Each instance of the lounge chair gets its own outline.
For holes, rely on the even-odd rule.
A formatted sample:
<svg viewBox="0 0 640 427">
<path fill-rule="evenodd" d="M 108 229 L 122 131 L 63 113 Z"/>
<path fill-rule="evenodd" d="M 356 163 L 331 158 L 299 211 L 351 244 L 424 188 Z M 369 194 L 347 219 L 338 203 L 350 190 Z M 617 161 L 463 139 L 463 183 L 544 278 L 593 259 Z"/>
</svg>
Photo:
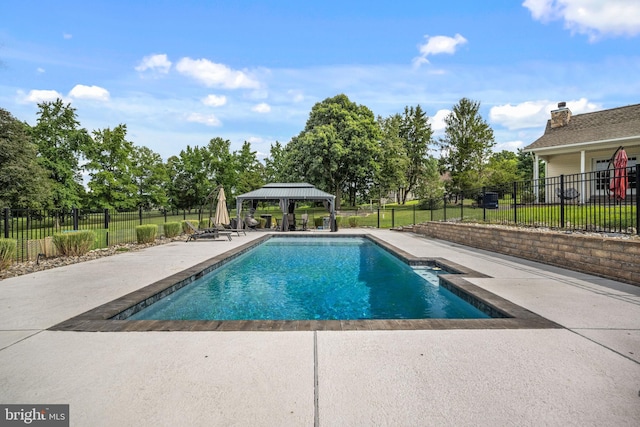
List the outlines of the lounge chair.
<svg viewBox="0 0 640 427">
<path fill-rule="evenodd" d="M 228 232 L 233 233 L 235 232 L 239 237 L 241 232 L 246 236 L 246 232 L 242 229 L 238 228 L 236 219 L 235 218 L 230 220 L 231 223 L 229 225 L 223 224 L 215 224 L 215 228 L 223 232 Z M 215 223 L 214 222 L 212 218 L 210 219 L 211 223 Z"/>
<path fill-rule="evenodd" d="M 566 200 L 572 200 L 577 199 L 580 195 L 580 193 L 574 188 L 568 188 L 564 190 L 564 192 L 563 193 L 559 187 L 556 191 L 556 195 L 560 198 Z"/>
<path fill-rule="evenodd" d="M 189 227 L 192 232 L 187 239 L 187 243 L 191 240 L 196 240 L 199 238 L 209 238 L 216 239 L 222 236 L 226 236 L 230 242 L 231 240 L 231 232 L 221 231 L 216 228 L 197 229 L 188 221 L 186 221 L 187 226 Z"/>
</svg>

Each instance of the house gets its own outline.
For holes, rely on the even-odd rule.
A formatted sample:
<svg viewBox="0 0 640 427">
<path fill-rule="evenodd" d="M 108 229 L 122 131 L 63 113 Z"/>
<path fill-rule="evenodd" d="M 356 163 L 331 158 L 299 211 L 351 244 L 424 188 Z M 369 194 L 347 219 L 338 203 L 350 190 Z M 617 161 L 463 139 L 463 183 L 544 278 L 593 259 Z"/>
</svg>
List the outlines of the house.
<svg viewBox="0 0 640 427">
<path fill-rule="evenodd" d="M 582 180 L 579 201 L 583 203 L 591 199 L 608 195 L 608 183 L 612 167 L 612 158 L 618 148 L 624 147 L 628 157 L 629 188 L 626 193 L 634 196 L 637 179 L 635 166 L 640 158 L 640 104 L 637 104 L 589 113 L 573 115 L 564 102 L 560 102 L 557 109 L 552 111 L 543 135 L 531 144 L 525 147 L 523 151 L 533 153 L 536 165 L 542 160 L 545 161 L 545 177 L 554 177 L 562 175 L 587 174 L 588 178 Z M 547 202 L 556 202 L 557 194 L 546 194 Z M 538 179 L 538 168 L 534 168 L 534 179 Z"/>
</svg>

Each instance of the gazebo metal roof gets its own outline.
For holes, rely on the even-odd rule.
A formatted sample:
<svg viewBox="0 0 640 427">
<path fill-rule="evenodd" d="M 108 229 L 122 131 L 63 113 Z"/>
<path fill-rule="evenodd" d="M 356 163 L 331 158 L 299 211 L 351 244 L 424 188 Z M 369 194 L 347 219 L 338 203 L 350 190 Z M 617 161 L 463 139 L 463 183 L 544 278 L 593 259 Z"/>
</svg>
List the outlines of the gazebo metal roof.
<svg viewBox="0 0 640 427">
<path fill-rule="evenodd" d="M 316 188 L 312 185 L 307 183 L 272 183 L 266 185 L 259 189 L 237 196 L 236 200 L 279 200 L 283 199 L 306 200 L 328 200 L 334 202 L 335 196 L 320 190 Z"/>
</svg>

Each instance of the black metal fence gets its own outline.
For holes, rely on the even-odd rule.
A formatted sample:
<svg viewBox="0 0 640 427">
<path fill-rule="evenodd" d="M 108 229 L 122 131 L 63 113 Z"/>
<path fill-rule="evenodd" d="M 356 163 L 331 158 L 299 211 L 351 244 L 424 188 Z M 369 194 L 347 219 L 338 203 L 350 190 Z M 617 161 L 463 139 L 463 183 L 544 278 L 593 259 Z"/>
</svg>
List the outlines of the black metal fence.
<svg viewBox="0 0 640 427">
<path fill-rule="evenodd" d="M 640 164 L 626 169 L 615 169 L 510 183 L 497 187 L 487 187 L 449 194 L 440 199 L 422 201 L 420 205 L 387 209 L 377 209 L 375 213 L 375 223 L 366 219 L 366 209 L 354 213 L 362 217 L 359 221 L 360 225 L 367 225 L 382 228 L 404 226 L 427 221 L 458 221 L 477 222 L 581 231 L 627 234 L 640 234 L 640 200 L 637 196 L 640 192 Z M 627 182 L 626 188 L 616 190 L 618 182 Z"/>
<path fill-rule="evenodd" d="M 97 236 L 93 248 L 103 248 L 119 244 L 135 242 L 137 239 L 135 226 L 146 224 L 157 224 L 159 236 L 164 234 L 163 223 L 191 219 L 202 220 L 203 215 L 202 211 L 144 211 L 122 212 L 106 209 L 98 211 L 90 211 L 77 209 L 65 210 L 26 210 L 5 208 L 0 211 L 0 237 L 17 240 L 16 260 L 20 262 L 37 259 L 38 255 L 48 256 L 56 253 L 52 241 L 52 236 L 57 233 L 79 230 L 93 230 Z"/>
<path fill-rule="evenodd" d="M 640 228 L 640 179 L 640 164 L 626 169 L 616 169 L 509 183 L 501 186 L 481 188 L 447 195 L 441 199 L 423 200 L 418 204 L 388 207 L 373 205 L 338 212 L 336 220 L 339 228 L 358 227 L 391 228 L 431 221 L 464 221 L 558 229 L 627 234 L 639 234 Z M 189 219 L 208 221 L 209 215 L 201 211 L 150 211 L 118 212 L 113 210 L 89 211 L 74 209 L 67 211 L 52 210 L 46 211 L 4 209 L 0 213 L 0 237 L 17 239 L 17 261 L 37 259 L 38 254 L 54 254 L 51 236 L 65 231 L 91 229 L 97 236 L 94 248 L 102 248 L 117 244 L 135 242 L 137 238 L 135 226 L 156 223 L 162 236 L 164 223 Z M 298 209 L 299 214 L 307 213 L 306 228 L 327 228 L 328 215 L 324 209 Z M 256 213 L 256 219 L 262 214 L 276 217 L 279 213 L 260 207 Z M 615 182 L 627 182 L 626 188 L 616 191 Z"/>
</svg>

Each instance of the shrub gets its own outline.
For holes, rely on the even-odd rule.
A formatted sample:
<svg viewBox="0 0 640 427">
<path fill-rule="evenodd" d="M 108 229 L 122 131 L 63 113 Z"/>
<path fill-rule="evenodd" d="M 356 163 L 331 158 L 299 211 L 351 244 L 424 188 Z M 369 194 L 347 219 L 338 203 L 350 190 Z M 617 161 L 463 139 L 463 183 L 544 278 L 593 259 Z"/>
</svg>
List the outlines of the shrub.
<svg viewBox="0 0 640 427">
<path fill-rule="evenodd" d="M 168 222 L 164 224 L 164 234 L 166 238 L 171 238 L 175 237 L 179 235 L 181 231 L 181 223 L 179 222 Z"/>
<path fill-rule="evenodd" d="M 181 223 L 182 227 L 182 231 L 187 234 L 192 234 L 192 230 L 187 226 L 186 222 L 190 222 L 193 227 L 197 229 L 199 226 L 199 221 L 197 220 L 189 220 L 185 221 L 182 221 Z"/>
<path fill-rule="evenodd" d="M 266 228 L 266 219 L 264 218 L 258 218 L 259 224 L 258 223 L 257 228 L 264 229 L 262 228 Z"/>
<path fill-rule="evenodd" d="M 341 216 L 336 216 L 335 218 L 336 222 L 336 226 L 340 228 L 342 225 L 343 217 Z"/>
<path fill-rule="evenodd" d="M 358 226 L 358 222 L 359 218 L 356 216 L 351 216 L 348 218 L 349 226 L 353 228 Z"/>
<path fill-rule="evenodd" d="M 314 226 L 315 228 L 322 227 L 323 225 L 323 218 L 321 217 L 314 217 Z"/>
<path fill-rule="evenodd" d="M 16 255 L 17 248 L 17 244 L 15 240 L 0 238 L 0 271 L 8 268 L 11 264 Z"/>
<path fill-rule="evenodd" d="M 96 235 L 94 231 L 90 230 L 84 230 L 80 231 L 76 231 L 56 234 L 53 235 L 53 244 L 61 255 L 66 256 L 80 256 L 86 254 L 92 247 L 96 239 Z"/>
<path fill-rule="evenodd" d="M 148 224 L 146 225 L 141 225 L 136 227 L 136 231 L 137 241 L 139 244 L 152 243 L 154 242 L 157 234 L 158 228 L 157 224 Z"/>
<path fill-rule="evenodd" d="M 416 208 L 423 210 L 435 210 L 442 209 L 444 206 L 444 201 L 441 197 L 437 199 L 421 199 L 418 204 Z"/>
</svg>

